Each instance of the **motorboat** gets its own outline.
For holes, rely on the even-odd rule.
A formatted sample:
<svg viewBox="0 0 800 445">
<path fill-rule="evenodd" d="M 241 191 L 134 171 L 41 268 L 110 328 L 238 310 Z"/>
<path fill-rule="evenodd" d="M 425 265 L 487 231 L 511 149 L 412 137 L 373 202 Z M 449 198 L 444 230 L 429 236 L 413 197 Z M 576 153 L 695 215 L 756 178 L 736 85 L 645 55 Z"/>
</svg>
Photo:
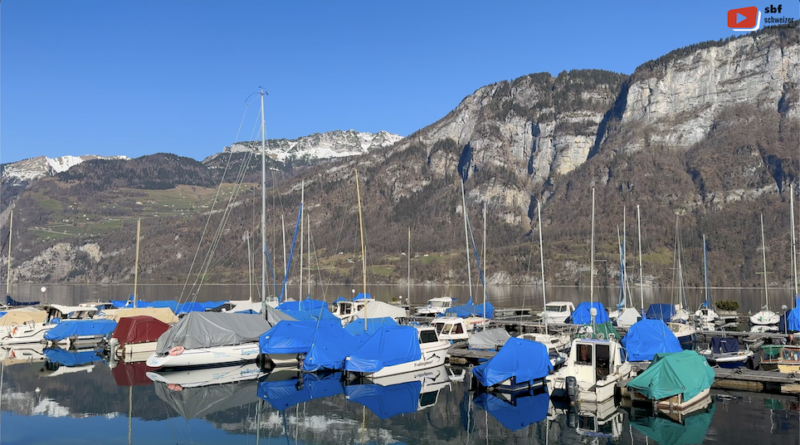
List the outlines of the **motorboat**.
<svg viewBox="0 0 800 445">
<path fill-rule="evenodd" d="M 735 368 L 747 365 L 747 362 L 753 358 L 753 351 L 746 349 L 742 351 L 739 346 L 739 341 L 735 338 L 731 338 L 713 337 L 708 348 L 698 353 L 704 356 L 711 365 L 717 365 L 724 368 Z"/>
<path fill-rule="evenodd" d="M 570 391 L 569 387 L 574 380 L 575 390 L 574 397 L 576 402 L 599 402 L 611 398 L 615 395 L 617 383 L 627 379 L 631 373 L 631 365 L 625 358 L 622 347 L 618 342 L 605 339 L 575 339 L 572 343 L 568 360 L 561 368 L 547 378 L 547 387 L 552 397 L 568 398 Z"/>
<path fill-rule="evenodd" d="M 800 372 L 800 346 L 780 345 L 762 345 L 761 350 L 761 358 L 760 362 L 763 369 L 767 371 L 778 371 L 784 373 Z"/>
<path fill-rule="evenodd" d="M 429 326 L 396 326 L 382 328 L 377 331 L 358 349 L 345 359 L 344 370 L 354 375 L 372 379 L 437 367 L 443 365 L 445 361 L 450 342 L 439 339 L 436 330 Z"/>
<path fill-rule="evenodd" d="M 700 407 L 704 407 L 709 399 L 710 387 L 714 383 L 715 373 L 704 357 L 693 351 L 684 351 L 674 353 L 667 353 L 657 354 L 647 369 L 629 382 L 627 386 L 632 401 L 652 404 L 656 409 L 680 412 L 690 412 Z"/>
<path fill-rule="evenodd" d="M 343 298 L 338 299 L 334 302 L 332 311 L 333 315 L 342 320 L 342 325 L 345 325 L 354 319 L 357 314 L 364 314 L 364 309 L 368 303 L 375 301 L 369 294 L 365 297 L 360 293 L 352 302 Z"/>
<path fill-rule="evenodd" d="M 652 361 L 657 353 L 669 353 L 680 352 L 682 348 L 677 338 L 663 321 L 657 320 L 644 319 L 632 326 L 621 342 L 627 353 L 627 359 L 632 362 Z"/>
<path fill-rule="evenodd" d="M 345 300 L 337 302 L 334 308 L 333 315 L 341 319 L 342 326 L 345 326 L 356 320 L 365 318 L 370 319 L 387 318 L 391 318 L 398 322 L 405 320 L 408 316 L 406 309 L 398 306 L 382 302 L 376 301 L 370 298 L 363 298 L 350 302 Z"/>
<path fill-rule="evenodd" d="M 572 340 L 570 336 L 566 334 L 556 334 L 534 333 L 524 333 L 516 337 L 541 343 L 547 347 L 549 352 L 563 352 L 568 351 Z"/>
<path fill-rule="evenodd" d="M 272 323 L 259 314 L 228 314 L 213 312 L 190 312 L 175 325 L 169 328 L 158 340 L 156 350 L 147 360 L 146 365 L 154 368 L 179 367 L 217 366 L 245 361 L 255 361 L 259 352 L 258 338 L 271 328 Z"/>
<path fill-rule="evenodd" d="M 552 302 L 545 305 L 542 312 L 538 313 L 537 316 L 542 322 L 546 321 L 549 324 L 564 324 L 566 321 L 575 310 L 574 304 L 570 302 L 560 301 Z"/>
<path fill-rule="evenodd" d="M 107 344 L 111 360 L 121 360 L 127 362 L 133 361 L 134 357 L 141 357 L 146 354 L 145 360 L 156 351 L 158 338 L 169 329 L 170 325 L 152 317 L 143 315 L 141 316 L 125 317 L 120 319 Z"/>
<path fill-rule="evenodd" d="M 528 340 L 511 337 L 504 345 L 496 355 L 482 364 L 473 368 L 472 373 L 481 386 L 489 391 L 509 391 L 514 392 L 544 386 L 546 377 L 555 369 L 551 363 L 547 347 L 540 343 Z"/>
<path fill-rule="evenodd" d="M 445 314 L 452 306 L 454 299 L 450 297 L 437 297 L 429 300 L 425 306 L 420 307 L 415 310 L 416 316 L 436 316 Z"/>
<path fill-rule="evenodd" d="M 769 310 L 765 307 L 764 309 L 751 316 L 750 320 L 753 325 L 777 325 L 780 321 L 780 314 L 774 312 Z"/>
<path fill-rule="evenodd" d="M 68 320 L 62 321 L 55 326 L 45 332 L 43 336 L 44 340 L 51 344 L 65 343 L 70 347 L 80 348 L 97 346 L 100 341 L 113 332 L 117 325 L 114 320 L 102 319 L 86 319 L 84 320 Z"/>
<path fill-rule="evenodd" d="M 44 305 L 41 310 L 29 307 L 10 311 L 0 319 L 0 345 L 7 345 L 44 342 L 45 333 L 62 321 L 71 320 L 89 320 L 97 313 L 97 309 L 93 307 L 70 306 L 60 305 Z"/>
<path fill-rule="evenodd" d="M 696 328 L 690 324 L 673 322 L 667 323 L 667 325 L 681 345 L 690 345 L 696 341 Z"/>
</svg>

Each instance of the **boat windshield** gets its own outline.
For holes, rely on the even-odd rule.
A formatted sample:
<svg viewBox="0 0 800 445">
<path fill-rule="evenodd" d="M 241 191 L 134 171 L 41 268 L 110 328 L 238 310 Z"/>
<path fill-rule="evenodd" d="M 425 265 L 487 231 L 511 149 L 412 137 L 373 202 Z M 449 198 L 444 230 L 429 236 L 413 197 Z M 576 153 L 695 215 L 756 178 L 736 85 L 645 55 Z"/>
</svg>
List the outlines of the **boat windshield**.
<svg viewBox="0 0 800 445">
<path fill-rule="evenodd" d="M 567 310 L 565 305 L 546 305 L 545 307 L 545 311 L 556 312 L 564 312 Z"/>
<path fill-rule="evenodd" d="M 438 342 L 438 338 L 436 332 L 433 330 L 424 330 L 420 332 L 419 339 L 421 344 L 425 343 Z"/>
<path fill-rule="evenodd" d="M 429 304 L 429 306 L 438 308 L 449 307 L 449 303 L 448 305 L 447 302 L 443 301 L 430 301 Z"/>
</svg>

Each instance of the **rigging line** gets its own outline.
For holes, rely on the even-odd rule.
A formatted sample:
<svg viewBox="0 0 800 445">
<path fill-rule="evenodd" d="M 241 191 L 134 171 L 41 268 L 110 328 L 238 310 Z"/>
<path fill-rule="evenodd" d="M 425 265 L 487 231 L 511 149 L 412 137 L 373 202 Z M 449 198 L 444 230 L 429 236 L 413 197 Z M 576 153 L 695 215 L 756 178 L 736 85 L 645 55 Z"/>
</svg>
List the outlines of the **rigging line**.
<svg viewBox="0 0 800 445">
<path fill-rule="evenodd" d="M 283 297 L 286 292 L 286 287 L 292 260 L 298 229 L 300 225 L 300 221 L 303 210 L 303 205 L 301 202 L 292 242 L 286 271 L 284 273 L 284 278 L 283 282 L 280 296 L 278 300 L 280 303 L 283 299 Z"/>
<path fill-rule="evenodd" d="M 473 234 L 473 229 L 469 218 L 467 215 L 467 223 L 469 230 L 470 239 L 472 243 L 474 254 L 477 264 L 477 266 L 482 287 L 485 286 L 484 279 L 483 271 L 481 267 L 479 252 L 477 248 Z"/>
<path fill-rule="evenodd" d="M 317 269 L 319 280 L 319 285 L 322 291 L 322 295 L 323 301 L 327 301 L 327 294 L 326 294 L 328 286 L 324 284 L 322 277 L 322 268 L 320 264 L 319 258 L 317 254 L 317 249 L 315 243 L 315 239 L 310 229 L 311 225 L 310 216 L 307 212 L 308 223 L 309 225 L 309 236 L 311 245 L 313 252 L 313 256 L 316 261 L 317 265 Z M 311 262 L 311 258 L 309 258 L 309 263 Z"/>
<path fill-rule="evenodd" d="M 194 256 L 188 273 L 180 295 L 178 301 L 179 303 L 182 302 L 184 293 L 187 285 L 192 274 L 193 267 L 199 253 L 202 242 L 209 224 L 212 213 L 209 213 L 208 217 Z M 233 155 L 233 150 L 231 150 L 222 175 L 220 179 L 220 183 L 217 189 L 213 203 L 212 208 L 216 205 L 217 199 L 219 195 Z M 245 103 L 245 108 L 234 141 L 239 138 L 239 137 L 249 106 Z"/>
</svg>

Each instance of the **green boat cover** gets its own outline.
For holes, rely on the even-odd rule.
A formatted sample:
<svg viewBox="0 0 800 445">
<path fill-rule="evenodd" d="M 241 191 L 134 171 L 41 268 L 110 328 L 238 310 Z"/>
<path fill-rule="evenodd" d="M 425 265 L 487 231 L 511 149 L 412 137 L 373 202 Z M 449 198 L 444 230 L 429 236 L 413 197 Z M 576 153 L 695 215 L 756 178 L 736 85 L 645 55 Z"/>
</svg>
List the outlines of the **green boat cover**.
<svg viewBox="0 0 800 445">
<path fill-rule="evenodd" d="M 657 354 L 647 370 L 629 382 L 627 386 L 635 390 L 651 400 L 659 400 L 683 393 L 684 401 L 689 400 L 710 387 L 714 383 L 715 373 L 704 357 L 693 351 L 684 350 L 676 353 L 661 353 Z"/>
<path fill-rule="evenodd" d="M 581 333 L 575 334 L 575 338 L 588 339 L 605 339 L 616 340 L 618 341 L 622 338 L 619 334 L 614 327 L 611 322 L 605 322 L 605 323 L 594 324 L 594 333 Z"/>
<path fill-rule="evenodd" d="M 670 419 L 662 417 L 650 417 L 635 419 L 631 419 L 631 425 L 648 437 L 663 445 L 678 445 L 699 444 L 703 443 L 705 436 L 713 418 L 716 407 L 713 403 L 700 413 L 694 414 L 686 418 L 683 424 L 678 423 Z"/>
</svg>

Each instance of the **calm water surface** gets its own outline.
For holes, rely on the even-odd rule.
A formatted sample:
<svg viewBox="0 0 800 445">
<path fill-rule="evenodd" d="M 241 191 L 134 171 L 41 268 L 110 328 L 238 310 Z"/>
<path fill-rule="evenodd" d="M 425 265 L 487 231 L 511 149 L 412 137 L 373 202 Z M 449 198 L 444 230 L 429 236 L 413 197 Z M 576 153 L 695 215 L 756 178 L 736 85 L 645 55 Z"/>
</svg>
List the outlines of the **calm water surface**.
<svg viewBox="0 0 800 445">
<path fill-rule="evenodd" d="M 338 374 L 322 377 L 305 377 L 301 383 L 293 373 L 267 375 L 252 373 L 246 368 L 229 370 L 231 375 L 249 375 L 248 380 L 195 387 L 191 383 L 210 379 L 208 374 L 183 373 L 179 386 L 151 382 L 141 364 L 110 366 L 98 358 L 83 364 L 87 356 L 67 366 L 47 362 L 40 349 L 28 351 L 28 358 L 6 357 L 0 372 L 0 444 L 78 443 L 217 444 L 230 443 L 253 444 L 539 444 L 678 444 L 691 443 L 752 444 L 800 444 L 800 423 L 797 397 L 754 393 L 714 391 L 714 402 L 683 425 L 610 403 L 592 410 L 565 406 L 540 393 L 517 401 L 517 406 L 468 390 L 469 373 L 463 381 L 449 379 L 451 374 L 460 375 L 462 371 L 442 368 L 398 379 L 382 387 L 366 383 L 345 385 Z M 125 298 L 132 286 L 50 286 L 46 292 L 48 301 L 65 304 Z M 490 300 L 497 306 L 541 305 L 541 295 L 532 287 L 491 287 Z M 466 287 L 420 286 L 412 288 L 412 303 L 421 303 L 434 296 L 449 295 L 465 299 Z M 200 290 L 198 300 L 248 298 L 248 286 L 207 286 Z M 761 296 L 758 290 L 716 290 L 716 298 L 738 300 L 745 310 L 757 310 Z M 181 286 L 141 286 L 139 294 L 145 300 L 178 298 Z M 548 291 L 548 298 L 582 302 L 587 289 L 555 288 Z M 407 293 L 405 286 L 374 286 L 369 290 L 380 299 L 388 300 Z M 24 300 L 42 298 L 37 286 L 14 286 L 14 295 Z M 647 291 L 644 302 L 669 302 L 670 290 Z M 347 286 L 328 286 L 323 292 L 328 301 L 351 291 Z M 609 305 L 616 300 L 616 290 L 598 290 L 600 300 Z M 790 291 L 770 290 L 778 304 L 788 304 Z M 316 298 L 324 297 L 321 287 L 311 291 Z"/>
</svg>

